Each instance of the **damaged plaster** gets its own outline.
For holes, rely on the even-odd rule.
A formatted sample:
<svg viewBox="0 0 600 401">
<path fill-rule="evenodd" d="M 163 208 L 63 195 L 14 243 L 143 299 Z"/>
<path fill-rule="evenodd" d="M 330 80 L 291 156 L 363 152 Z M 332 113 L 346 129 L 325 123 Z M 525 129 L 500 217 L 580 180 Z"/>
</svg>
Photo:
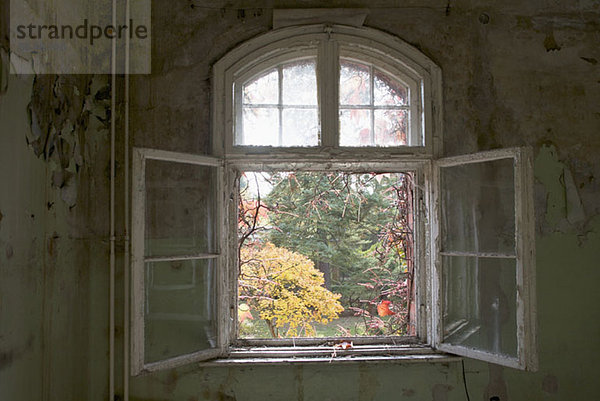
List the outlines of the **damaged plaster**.
<svg viewBox="0 0 600 401">
<path fill-rule="evenodd" d="M 553 32 L 549 32 L 546 36 L 544 40 L 544 46 L 547 52 L 555 51 L 559 51 L 561 50 L 561 46 L 557 43 Z"/>
<path fill-rule="evenodd" d="M 544 377 L 542 384 L 542 389 L 545 393 L 552 394 L 557 394 L 559 385 L 558 384 L 558 380 L 556 376 L 549 374 Z"/>
<path fill-rule="evenodd" d="M 19 347 L 11 349 L 0 349 L 0 371 L 8 367 L 12 364 L 14 360 L 21 358 L 31 348 L 34 341 L 33 335 L 30 335 L 23 345 Z"/>
<path fill-rule="evenodd" d="M 503 372 L 504 368 L 502 366 L 489 363 L 488 367 L 489 371 L 489 381 L 485 389 L 483 398 L 487 400 L 491 400 L 495 398 L 498 400 L 508 400 L 507 393 L 507 386 L 503 376 Z"/>
<path fill-rule="evenodd" d="M 79 171 L 85 164 L 85 152 L 86 138 L 96 130 L 90 129 L 90 118 L 94 118 L 101 123 L 100 128 L 108 131 L 110 124 L 110 87 L 106 79 L 85 75 L 38 75 L 33 82 L 31 101 L 28 108 L 29 120 L 31 129 L 26 138 L 27 143 L 36 155 L 51 165 L 51 185 L 60 190 L 62 200 L 70 207 L 75 206 L 77 199 L 77 176 Z"/>
<path fill-rule="evenodd" d="M 591 2 L 451 2 L 436 3 L 436 7 L 393 8 L 398 3 L 360 0 L 352 5 L 372 8 L 366 24 L 398 36 L 426 52 L 441 65 L 444 75 L 444 134 L 447 156 L 498 147 L 533 145 L 536 150 L 536 208 L 539 214 L 536 240 L 540 371 L 535 373 L 506 369 L 492 371 L 487 364 L 470 361 L 466 376 L 471 400 L 498 401 L 593 399 L 597 388 L 600 322 L 599 296 L 600 222 L 598 167 L 600 114 L 597 109 L 600 102 L 599 8 Z M 0 97 L 5 117 L 0 135 L 4 182 L 10 190 L 0 191 L 0 297 L 2 306 L 0 339 L 10 346 L 0 349 L 0 362 L 10 362 L 0 374 L 1 398 L 49 401 L 71 399 L 97 401 L 108 399 L 108 244 L 107 240 L 108 154 L 105 101 L 94 100 L 97 91 L 108 86 L 105 77 L 94 77 L 87 93 L 87 80 L 76 87 L 98 113 L 90 111 L 89 125 L 97 125 L 80 136 L 76 130 L 51 136 L 79 146 L 66 153 L 72 180 L 78 183 L 78 206 L 69 215 L 76 224 L 66 224 L 67 204 L 55 199 L 62 195 L 62 187 L 44 197 L 54 169 L 62 171 L 56 145 L 49 159 L 25 147 L 24 136 L 34 141 L 25 113 L 32 82 L 12 75 L 0 88 L 9 91 Z M 243 19 L 238 17 L 242 2 L 221 2 L 214 8 L 203 8 L 200 2 L 153 3 L 156 59 L 152 76 L 132 76 L 132 145 L 202 153 L 210 149 L 210 65 L 230 48 L 270 28 L 269 8 L 260 17 L 247 10 Z M 359 383 L 375 376 L 378 383 L 363 389 L 362 396 L 377 401 L 395 399 L 466 400 L 459 366 L 425 365 L 371 365 L 360 371 L 356 367 L 290 366 L 242 368 L 201 368 L 191 365 L 172 372 L 156 373 L 131 379 L 130 401 L 270 400 L 330 400 L 359 401 Z M 53 121 L 51 103 L 41 104 L 41 118 Z M 544 43 L 551 32 L 554 43 L 562 49 L 549 52 Z M 117 325 L 117 351 L 122 349 L 122 326 Z M 124 400 L 117 363 L 117 397 Z M 299 7 L 298 2 L 278 1 L 278 7 Z M 578 230 L 585 230 L 586 243 L 578 243 Z M 22 352 L 31 333 L 35 335 L 31 348 Z M 349 3 L 336 1 L 332 6 L 347 7 Z M 490 383 L 503 386 L 488 392 Z M 8 48 L 8 35 L 0 43 Z M 499 391 L 505 387 L 506 399 Z"/>
<path fill-rule="evenodd" d="M 558 159 L 557 151 L 553 145 L 543 145 L 540 149 L 535 161 L 535 178 L 546 188 L 546 202 L 545 221 L 548 226 L 553 227 L 560 231 L 567 232 L 575 228 L 581 229 L 586 220 L 586 216 L 582 202 L 570 168 Z"/>
<path fill-rule="evenodd" d="M 448 401 L 448 392 L 453 389 L 453 387 L 447 384 L 435 384 L 432 388 L 432 397 L 433 401 Z"/>
<path fill-rule="evenodd" d="M 9 53 L 5 49 L 0 47 L 0 96 L 6 93 L 8 89 L 8 78 L 10 65 L 9 62 Z"/>
</svg>

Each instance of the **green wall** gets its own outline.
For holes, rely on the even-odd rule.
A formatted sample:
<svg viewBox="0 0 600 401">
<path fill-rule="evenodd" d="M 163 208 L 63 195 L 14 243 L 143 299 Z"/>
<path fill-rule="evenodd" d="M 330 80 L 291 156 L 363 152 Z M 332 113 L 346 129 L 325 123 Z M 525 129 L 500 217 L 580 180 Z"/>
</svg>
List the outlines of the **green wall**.
<svg viewBox="0 0 600 401">
<path fill-rule="evenodd" d="M 600 375 L 600 263 L 599 177 L 600 131 L 600 46 L 600 10 L 594 1 L 414 1 L 269 2 L 240 14 L 237 10 L 249 4 L 235 1 L 215 4 L 183 1 L 153 3 L 153 74 L 131 77 L 131 145 L 208 154 L 210 143 L 210 66 L 234 46 L 271 28 L 271 7 L 371 7 L 365 25 L 394 34 L 423 51 L 442 68 L 444 82 L 444 148 L 446 156 L 502 147 L 530 145 L 535 151 L 535 189 L 539 371 L 534 374 L 465 359 L 466 380 L 471 400 L 487 400 L 496 395 L 502 400 L 585 400 L 597 398 L 597 379 Z M 73 176 L 76 184 L 75 204 L 53 180 L 57 162 L 37 156 L 25 140 L 30 134 L 27 105 L 37 90 L 31 78 L 10 76 L 6 92 L 0 93 L 0 393 L 0 400 L 106 400 L 108 396 L 108 271 L 109 133 L 94 115 L 79 141 L 84 161 Z M 460 363 L 434 364 L 319 365 L 200 368 L 193 365 L 131 379 L 130 400 L 346 400 L 466 400 Z M 122 398 L 122 258 L 122 153 L 118 152 L 117 179 L 117 394 Z M 106 77 L 94 77 L 91 94 L 108 84 Z M 116 139 L 121 150 L 122 130 Z"/>
<path fill-rule="evenodd" d="M 107 398 L 108 366 L 107 354 L 108 290 L 108 215 L 107 134 L 92 120 L 86 132 L 76 139 L 82 147 L 82 165 L 75 171 L 73 161 L 63 170 L 50 146 L 38 157 L 26 140 L 32 140 L 28 114 L 28 107 L 33 93 L 40 90 L 40 85 L 34 87 L 32 77 L 10 75 L 6 92 L 0 94 L 0 239 L 0 400 L 90 400 Z M 56 173 L 74 170 L 72 179 L 58 183 Z M 102 78 L 97 78 L 91 88 L 104 85 Z M 55 113 L 50 107 L 48 113 Z M 64 130 L 63 137 L 69 137 Z"/>
</svg>

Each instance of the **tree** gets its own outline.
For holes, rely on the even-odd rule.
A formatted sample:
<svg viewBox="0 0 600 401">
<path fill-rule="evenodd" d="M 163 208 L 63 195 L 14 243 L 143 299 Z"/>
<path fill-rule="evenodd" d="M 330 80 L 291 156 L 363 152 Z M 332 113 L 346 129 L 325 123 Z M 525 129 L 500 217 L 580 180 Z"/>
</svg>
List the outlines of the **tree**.
<svg viewBox="0 0 600 401">
<path fill-rule="evenodd" d="M 263 198 L 259 193 L 250 198 L 245 190 L 240 201 L 240 247 L 257 247 L 267 241 L 310 258 L 323 274 L 327 288 L 341 295 L 340 301 L 347 311 L 363 318 L 362 328 L 355 328 L 355 334 L 366 335 L 407 334 L 409 330 L 412 291 L 412 186 L 410 174 L 345 173 L 341 172 L 295 172 L 266 175 L 272 187 Z M 389 300 L 392 314 L 382 318 L 378 316 L 377 307 L 384 300 Z M 343 331 L 343 335 L 355 335 Z"/>
<path fill-rule="evenodd" d="M 241 275 L 239 279 L 239 299 L 249 305 L 251 309 L 258 311 L 260 318 L 266 322 L 272 337 L 315 336 L 314 324 L 316 322 L 325 324 L 336 318 L 344 309 L 339 302 L 340 295 L 332 293 L 324 287 L 323 273 L 314 268 L 314 264 L 310 259 L 298 253 L 267 243 L 260 247 L 243 247 L 240 252 L 241 262 Z"/>
</svg>

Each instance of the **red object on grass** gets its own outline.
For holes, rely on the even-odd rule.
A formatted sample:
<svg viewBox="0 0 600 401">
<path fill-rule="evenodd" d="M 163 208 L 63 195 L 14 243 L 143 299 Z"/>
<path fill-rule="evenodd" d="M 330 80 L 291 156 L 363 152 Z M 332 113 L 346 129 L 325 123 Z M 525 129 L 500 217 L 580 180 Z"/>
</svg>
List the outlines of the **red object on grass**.
<svg viewBox="0 0 600 401">
<path fill-rule="evenodd" d="M 394 315 L 394 311 L 393 313 L 389 308 L 390 303 L 391 305 L 391 301 L 387 300 L 383 300 L 378 304 L 377 309 L 378 315 L 381 317 L 385 316 Z"/>
</svg>

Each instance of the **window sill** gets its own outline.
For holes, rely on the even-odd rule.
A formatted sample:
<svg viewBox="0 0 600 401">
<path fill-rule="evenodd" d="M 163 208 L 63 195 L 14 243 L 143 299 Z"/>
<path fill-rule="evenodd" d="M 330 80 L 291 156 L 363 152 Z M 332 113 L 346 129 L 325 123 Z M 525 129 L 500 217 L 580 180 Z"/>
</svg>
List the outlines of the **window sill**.
<svg viewBox="0 0 600 401">
<path fill-rule="evenodd" d="M 346 349 L 336 346 L 307 346 L 285 347 L 258 347 L 234 348 L 227 357 L 199 363 L 202 367 L 239 365 L 243 366 L 256 365 L 305 364 L 314 364 L 385 363 L 424 363 L 461 361 L 461 357 L 433 350 L 428 346 L 401 345 L 389 346 L 357 345 Z"/>
</svg>

